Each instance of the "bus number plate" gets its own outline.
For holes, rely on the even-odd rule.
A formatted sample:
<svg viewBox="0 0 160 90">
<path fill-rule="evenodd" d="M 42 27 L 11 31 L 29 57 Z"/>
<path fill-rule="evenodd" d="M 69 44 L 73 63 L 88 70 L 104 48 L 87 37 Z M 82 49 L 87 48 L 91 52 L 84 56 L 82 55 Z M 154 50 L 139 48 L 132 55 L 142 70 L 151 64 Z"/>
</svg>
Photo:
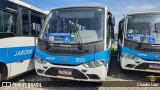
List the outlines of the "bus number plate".
<svg viewBox="0 0 160 90">
<path fill-rule="evenodd" d="M 158 64 L 152 64 L 148 66 L 150 67 L 148 68 L 155 69 L 160 69 L 160 65 Z"/>
<path fill-rule="evenodd" d="M 58 70 L 58 74 L 63 75 L 72 75 L 72 71 L 70 70 L 60 70 L 62 69 Z"/>
</svg>

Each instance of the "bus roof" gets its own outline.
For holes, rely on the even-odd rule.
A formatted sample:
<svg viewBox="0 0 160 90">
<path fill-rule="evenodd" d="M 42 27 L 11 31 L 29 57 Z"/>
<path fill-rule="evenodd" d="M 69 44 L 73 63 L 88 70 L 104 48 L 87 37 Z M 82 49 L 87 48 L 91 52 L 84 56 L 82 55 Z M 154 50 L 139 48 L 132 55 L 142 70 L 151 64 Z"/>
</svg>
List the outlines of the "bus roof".
<svg viewBox="0 0 160 90">
<path fill-rule="evenodd" d="M 83 4 L 81 5 L 72 5 L 58 8 L 53 9 L 53 10 L 58 9 L 64 9 L 67 8 L 65 9 L 70 8 L 106 8 L 106 9 L 108 8 L 104 5 L 98 4 L 87 5 L 89 4 Z"/>
<path fill-rule="evenodd" d="M 22 6 L 36 11 L 39 12 L 46 14 L 50 13 L 48 12 L 50 11 L 47 11 L 43 10 L 31 5 L 26 3 L 19 0 L 7 0 L 9 1 Z"/>
<path fill-rule="evenodd" d="M 131 13 L 126 15 L 147 15 L 145 14 L 150 15 L 160 15 L 160 12 L 138 12 L 134 13 Z"/>
</svg>

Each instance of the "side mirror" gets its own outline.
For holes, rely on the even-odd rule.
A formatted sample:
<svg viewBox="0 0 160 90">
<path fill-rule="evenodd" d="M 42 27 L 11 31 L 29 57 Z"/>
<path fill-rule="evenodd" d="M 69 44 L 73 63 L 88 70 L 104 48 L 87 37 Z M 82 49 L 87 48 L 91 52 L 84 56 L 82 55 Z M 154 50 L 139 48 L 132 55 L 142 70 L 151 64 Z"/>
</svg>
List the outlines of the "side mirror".
<svg viewBox="0 0 160 90">
<path fill-rule="evenodd" d="M 118 31 L 119 31 L 123 30 L 121 29 L 122 27 L 121 26 L 121 22 L 123 21 L 120 21 L 118 27 Z"/>
<path fill-rule="evenodd" d="M 115 20 L 115 16 L 112 16 L 111 21 L 112 25 L 113 25 L 111 29 L 111 38 L 116 38 L 114 36 L 114 32 Z"/>
<path fill-rule="evenodd" d="M 44 24 L 46 17 L 46 15 L 43 15 L 41 18 L 42 26 Z"/>
<path fill-rule="evenodd" d="M 111 38 L 115 38 L 114 35 L 114 27 L 112 27 L 111 30 Z"/>
<path fill-rule="evenodd" d="M 121 20 L 119 23 L 118 30 L 118 38 L 121 39 L 123 38 L 123 34 L 122 34 L 124 27 L 124 21 Z"/>
<path fill-rule="evenodd" d="M 115 16 L 112 16 L 112 20 L 111 20 L 114 27 L 115 25 Z"/>
<path fill-rule="evenodd" d="M 120 32 L 121 31 L 123 30 L 123 21 L 121 21 L 120 20 L 118 28 Z"/>
</svg>

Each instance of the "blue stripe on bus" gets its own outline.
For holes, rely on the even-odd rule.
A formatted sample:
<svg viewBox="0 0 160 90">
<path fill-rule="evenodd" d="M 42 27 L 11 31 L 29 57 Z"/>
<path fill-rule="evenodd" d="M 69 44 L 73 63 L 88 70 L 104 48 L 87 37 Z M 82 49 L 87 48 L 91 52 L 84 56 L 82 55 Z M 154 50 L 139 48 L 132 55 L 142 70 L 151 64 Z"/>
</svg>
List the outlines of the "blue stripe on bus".
<svg viewBox="0 0 160 90">
<path fill-rule="evenodd" d="M 121 53 L 122 56 L 122 53 L 126 53 L 132 55 L 133 55 L 142 59 L 147 60 L 153 60 L 154 61 L 155 60 L 154 56 L 158 56 L 158 59 L 155 59 L 160 61 L 160 54 L 149 53 L 145 52 L 141 52 L 134 50 L 124 47 L 120 46 L 119 49 L 120 50 L 122 50 Z"/>
<path fill-rule="evenodd" d="M 27 46 L 25 47 L 19 47 L 5 48 L 0 48 L 0 62 L 2 62 L 6 64 L 17 62 L 22 61 L 20 60 L 25 60 L 30 59 L 34 57 L 35 50 L 35 46 Z M 28 52 L 25 51 L 29 50 L 28 51 Z"/>
<path fill-rule="evenodd" d="M 35 56 L 36 55 L 45 60 L 51 63 L 56 64 L 65 64 L 68 65 L 66 64 L 74 65 L 78 65 L 88 62 L 96 60 L 100 60 L 104 59 L 106 61 L 105 66 L 108 64 L 108 60 L 110 60 L 110 49 L 105 51 L 96 53 L 94 54 L 90 54 L 82 56 L 58 56 L 50 55 L 37 49 L 36 50 Z M 63 58 L 67 59 L 66 60 L 66 62 L 64 63 L 62 61 Z"/>
</svg>

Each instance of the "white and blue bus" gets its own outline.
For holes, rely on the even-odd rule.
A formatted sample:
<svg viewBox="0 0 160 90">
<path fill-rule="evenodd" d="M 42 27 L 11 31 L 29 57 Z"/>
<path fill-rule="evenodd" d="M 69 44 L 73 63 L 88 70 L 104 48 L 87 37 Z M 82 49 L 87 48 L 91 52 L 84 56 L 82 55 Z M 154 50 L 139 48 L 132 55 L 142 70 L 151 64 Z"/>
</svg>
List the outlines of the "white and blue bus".
<svg viewBox="0 0 160 90">
<path fill-rule="evenodd" d="M 46 19 L 38 40 L 36 47 L 35 60 L 35 68 L 38 75 L 43 76 L 55 78 L 68 79 L 72 80 L 85 81 L 99 82 L 100 83 L 106 79 L 110 60 L 111 50 L 111 43 L 112 43 L 111 39 L 114 34 L 113 35 L 114 25 L 114 18 L 110 12 L 108 10 L 106 6 L 96 5 L 78 5 L 76 6 L 71 6 L 59 8 L 52 10 Z"/>
<path fill-rule="evenodd" d="M 141 13 L 135 13 L 126 15 L 126 17 L 120 21 L 119 25 L 118 44 L 118 49 L 119 53 L 118 56 L 118 60 L 120 60 L 122 71 L 126 73 L 131 70 L 139 71 L 152 72 L 160 73 L 160 13 L 156 12 L 145 12 Z"/>
<path fill-rule="evenodd" d="M 42 22 L 44 17 L 41 16 L 47 15 L 47 12 L 30 5 L 21 1 L 17 0 L 1 0 L 0 3 L 0 75 L 2 80 L 7 80 L 12 78 L 23 73 L 34 69 L 34 63 L 33 59 L 35 50 L 35 46 L 36 38 L 38 35 L 40 31 Z"/>
</svg>

